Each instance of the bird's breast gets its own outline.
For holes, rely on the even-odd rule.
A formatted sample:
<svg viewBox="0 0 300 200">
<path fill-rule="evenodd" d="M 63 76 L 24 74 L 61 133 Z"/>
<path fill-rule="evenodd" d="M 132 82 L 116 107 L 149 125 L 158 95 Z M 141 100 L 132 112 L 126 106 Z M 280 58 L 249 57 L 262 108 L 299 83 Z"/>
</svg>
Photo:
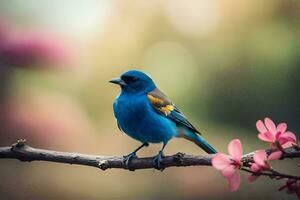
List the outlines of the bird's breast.
<svg viewBox="0 0 300 200">
<path fill-rule="evenodd" d="M 114 104 L 114 112 L 117 119 L 119 123 L 122 127 L 122 129 L 133 129 L 137 127 L 143 120 L 147 115 L 148 113 L 149 106 L 146 98 L 144 98 L 140 96 L 132 97 L 127 97 L 129 96 L 124 97 L 120 96 L 121 97 L 117 98 Z"/>
<path fill-rule="evenodd" d="M 120 96 L 115 100 L 114 105 L 114 110 L 115 116 L 121 129 L 127 134 L 137 140 L 144 142 L 162 142 L 168 140 L 172 137 L 177 133 L 176 128 L 176 124 L 170 120 L 159 114 L 153 109 L 148 100 L 146 95 L 141 96 L 134 96 L 130 97 L 126 96 Z"/>
<path fill-rule="evenodd" d="M 132 117 L 139 115 L 145 112 L 147 108 L 147 103 L 144 98 L 137 96 L 138 97 L 125 96 L 127 97 L 119 96 L 115 101 L 114 105 L 114 109 L 117 118 L 118 117 L 122 117 L 122 115 L 129 115 Z"/>
</svg>

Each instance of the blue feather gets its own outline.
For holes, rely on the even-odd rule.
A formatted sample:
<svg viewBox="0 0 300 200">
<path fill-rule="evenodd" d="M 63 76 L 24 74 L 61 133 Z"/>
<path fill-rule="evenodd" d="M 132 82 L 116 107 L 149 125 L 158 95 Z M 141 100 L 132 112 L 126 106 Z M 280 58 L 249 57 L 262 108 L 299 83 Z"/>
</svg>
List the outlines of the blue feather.
<svg viewBox="0 0 300 200">
<path fill-rule="evenodd" d="M 183 135 L 179 135 L 179 137 L 182 137 L 189 140 L 193 142 L 201 148 L 206 152 L 210 154 L 214 154 L 217 153 L 216 149 L 215 149 L 207 142 L 200 136 L 187 129 L 185 129 Z"/>
</svg>

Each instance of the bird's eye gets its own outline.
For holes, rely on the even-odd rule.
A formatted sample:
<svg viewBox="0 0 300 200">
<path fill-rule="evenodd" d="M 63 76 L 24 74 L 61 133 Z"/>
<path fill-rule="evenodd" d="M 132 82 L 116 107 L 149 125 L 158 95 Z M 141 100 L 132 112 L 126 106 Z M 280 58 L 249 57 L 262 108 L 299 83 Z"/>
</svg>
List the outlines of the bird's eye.
<svg viewBox="0 0 300 200">
<path fill-rule="evenodd" d="M 131 82 L 132 83 L 137 81 L 139 79 L 137 77 L 127 76 L 125 77 L 123 77 L 123 79 L 126 83 L 130 83 Z"/>
<path fill-rule="evenodd" d="M 131 80 L 131 82 L 135 82 L 139 79 L 136 77 L 132 77 Z"/>
</svg>

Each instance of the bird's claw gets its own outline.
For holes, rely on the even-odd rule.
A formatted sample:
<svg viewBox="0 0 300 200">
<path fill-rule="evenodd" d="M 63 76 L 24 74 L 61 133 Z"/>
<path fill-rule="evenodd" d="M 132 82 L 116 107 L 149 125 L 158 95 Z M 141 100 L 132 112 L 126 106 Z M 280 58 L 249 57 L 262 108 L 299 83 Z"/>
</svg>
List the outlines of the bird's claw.
<svg viewBox="0 0 300 200">
<path fill-rule="evenodd" d="M 164 155 L 163 151 L 160 151 L 157 156 L 154 157 L 154 162 L 155 166 L 154 164 L 155 169 L 162 171 L 166 168 L 163 166 L 163 162 L 162 162 L 164 157 L 166 156 Z"/>
<path fill-rule="evenodd" d="M 127 155 L 123 156 L 123 162 L 125 165 L 126 169 L 130 169 L 128 170 L 133 171 L 135 170 L 130 168 L 130 164 L 131 160 L 137 158 L 136 154 L 137 153 L 133 152 Z"/>
</svg>

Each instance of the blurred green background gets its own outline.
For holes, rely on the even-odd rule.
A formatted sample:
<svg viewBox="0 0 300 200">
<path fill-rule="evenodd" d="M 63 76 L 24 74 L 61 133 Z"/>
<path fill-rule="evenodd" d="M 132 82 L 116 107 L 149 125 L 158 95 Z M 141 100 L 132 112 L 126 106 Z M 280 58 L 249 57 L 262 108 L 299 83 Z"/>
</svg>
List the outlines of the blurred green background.
<svg viewBox="0 0 300 200">
<path fill-rule="evenodd" d="M 241 138 L 245 153 L 261 148 L 267 148 L 266 144 L 258 140 L 255 125 L 257 120 L 269 116 L 276 122 L 286 121 L 293 133 L 299 132 L 300 108 L 300 2 L 296 0 L 223 0 L 197 0 L 193 1 L 173 0 L 160 1 L 136 0 L 121 0 L 117 1 L 101 0 L 11 0 L 0 2 L 0 112 L 0 146 L 6 146 L 21 138 L 26 138 L 29 144 L 36 147 L 103 155 L 123 155 L 132 151 L 139 143 L 118 131 L 112 112 L 112 103 L 120 89 L 108 84 L 108 80 L 129 69 L 140 69 L 150 74 L 157 84 L 178 106 L 204 135 L 204 137 L 220 151 L 227 152 L 227 143 L 234 138 Z M 133 172 L 113 169 L 103 172 L 93 168 L 43 162 L 21 163 L 15 160 L 0 160 L 0 199 L 268 199 L 291 199 L 295 197 L 276 191 L 284 182 L 272 181 L 263 177 L 253 184 L 247 183 L 244 175 L 240 189 L 234 193 L 229 192 L 226 180 L 216 171 L 209 167 L 169 168 L 162 172 L 151 170 L 144 170 Z M 178 139 L 173 139 L 166 149 L 166 154 L 173 154 L 179 151 L 191 154 L 205 154 L 192 143 Z M 299 173 L 295 160 L 282 163 L 273 163 L 280 169 L 292 174 Z M 152 145 L 140 152 L 139 156 L 151 156 L 156 154 L 161 145 Z M 48 39 L 38 39 L 41 33 L 46 34 Z"/>
</svg>

